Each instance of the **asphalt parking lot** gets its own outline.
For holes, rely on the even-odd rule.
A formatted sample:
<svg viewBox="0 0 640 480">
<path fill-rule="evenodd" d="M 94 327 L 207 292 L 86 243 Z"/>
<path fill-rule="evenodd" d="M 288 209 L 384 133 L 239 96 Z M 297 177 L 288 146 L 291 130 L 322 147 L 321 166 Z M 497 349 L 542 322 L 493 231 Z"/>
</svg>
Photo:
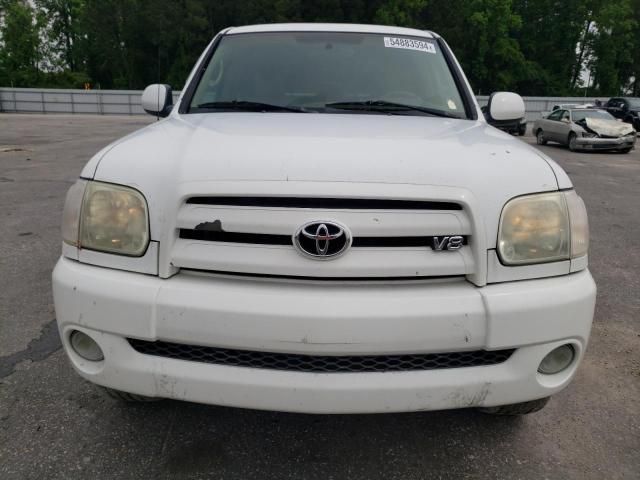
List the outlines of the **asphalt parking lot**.
<svg viewBox="0 0 640 480">
<path fill-rule="evenodd" d="M 495 418 L 471 410 L 381 415 L 317 416 L 221 408 L 169 401 L 134 406 L 117 403 L 74 373 L 61 350 L 54 319 L 50 275 L 60 250 L 60 217 L 65 193 L 91 155 L 109 142 L 154 120 L 148 117 L 39 116 L 0 114 L 0 411 L 0 479 L 174 478 L 255 479 L 414 479 L 431 478 L 570 479 L 640 479 L 640 147 L 629 154 L 573 153 L 560 146 L 539 147 L 565 168 L 589 208 L 591 231 L 590 267 L 599 289 L 592 339 L 584 362 L 571 386 L 553 399 L 542 412 L 522 418 Z M 524 142 L 535 143 L 533 137 L 524 137 Z"/>
</svg>

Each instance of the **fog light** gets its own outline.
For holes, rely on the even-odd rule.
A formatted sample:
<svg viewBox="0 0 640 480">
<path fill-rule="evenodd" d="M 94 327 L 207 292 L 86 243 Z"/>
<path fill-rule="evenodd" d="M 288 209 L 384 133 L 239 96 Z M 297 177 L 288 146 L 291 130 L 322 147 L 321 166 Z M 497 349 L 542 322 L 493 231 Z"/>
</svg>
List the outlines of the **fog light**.
<svg viewBox="0 0 640 480">
<path fill-rule="evenodd" d="M 565 369 L 572 363 L 575 356 L 575 348 L 570 344 L 565 344 L 553 350 L 544 357 L 538 368 L 538 372 L 549 375 L 558 373 Z"/>
<path fill-rule="evenodd" d="M 103 352 L 97 343 L 88 335 L 80 331 L 74 330 L 70 336 L 70 342 L 73 349 L 78 355 L 87 360 L 94 361 L 100 361 L 104 359 Z"/>
</svg>

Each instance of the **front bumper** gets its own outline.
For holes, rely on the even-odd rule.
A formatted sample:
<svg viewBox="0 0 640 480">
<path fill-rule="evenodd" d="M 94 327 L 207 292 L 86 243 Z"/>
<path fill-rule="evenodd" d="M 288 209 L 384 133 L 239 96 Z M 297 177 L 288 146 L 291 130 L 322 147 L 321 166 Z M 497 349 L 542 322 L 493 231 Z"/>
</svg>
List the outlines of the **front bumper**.
<svg viewBox="0 0 640 480">
<path fill-rule="evenodd" d="M 576 143 L 579 149 L 590 149 L 597 150 L 595 149 L 608 150 L 621 150 L 634 147 L 636 140 L 636 135 L 635 135 L 616 138 L 602 138 L 596 137 L 592 138 L 582 137 L 576 137 Z"/>
<path fill-rule="evenodd" d="M 315 413 L 355 413 L 429 410 L 509 404 L 548 396 L 567 386 L 573 376 L 587 344 L 595 300 L 595 286 L 588 271 L 553 278 L 496 284 L 478 288 L 464 281 L 391 283 L 387 284 L 279 281 L 202 275 L 183 273 L 167 279 L 86 265 L 62 257 L 53 273 L 55 307 L 63 344 L 74 368 L 86 379 L 105 386 L 137 394 L 248 408 Z M 215 365 L 140 354 L 131 347 L 126 337 L 251 350 L 323 355 L 394 354 L 518 348 L 506 362 L 497 365 L 436 370 L 375 373 L 310 373 Z M 573 365 L 557 375 L 545 376 L 537 373 L 538 364 L 549 351 L 564 343 L 572 343 L 578 353 Z M 105 359 L 99 362 L 84 361 L 69 346 L 69 333 L 75 329 L 88 333 L 102 348 Z"/>
</svg>

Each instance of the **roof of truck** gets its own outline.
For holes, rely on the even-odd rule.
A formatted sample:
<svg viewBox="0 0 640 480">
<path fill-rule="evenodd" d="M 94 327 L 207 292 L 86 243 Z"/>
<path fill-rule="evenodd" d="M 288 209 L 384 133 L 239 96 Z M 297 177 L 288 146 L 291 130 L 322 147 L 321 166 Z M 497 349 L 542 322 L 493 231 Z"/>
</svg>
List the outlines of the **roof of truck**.
<svg viewBox="0 0 640 480">
<path fill-rule="evenodd" d="M 402 27 L 375 25 L 353 24 L 325 23 L 282 23 L 278 24 L 268 24 L 231 27 L 224 33 L 229 34 L 253 33 L 262 32 L 282 32 L 286 31 L 305 32 L 332 32 L 375 33 L 394 35 L 406 35 L 423 37 L 428 38 L 437 38 L 438 36 L 432 32 L 428 31 Z"/>
</svg>

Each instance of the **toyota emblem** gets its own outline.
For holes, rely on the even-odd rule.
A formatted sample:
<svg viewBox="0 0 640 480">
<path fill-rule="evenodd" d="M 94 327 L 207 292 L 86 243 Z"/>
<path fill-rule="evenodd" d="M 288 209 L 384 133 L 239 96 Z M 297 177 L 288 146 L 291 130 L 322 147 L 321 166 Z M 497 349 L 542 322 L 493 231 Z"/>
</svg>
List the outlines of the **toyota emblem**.
<svg viewBox="0 0 640 480">
<path fill-rule="evenodd" d="M 351 244 L 351 237 L 346 227 L 331 221 L 313 221 L 305 224 L 297 230 L 293 238 L 295 247 L 304 255 L 317 259 L 328 259 L 335 258 L 344 253 Z"/>
</svg>

